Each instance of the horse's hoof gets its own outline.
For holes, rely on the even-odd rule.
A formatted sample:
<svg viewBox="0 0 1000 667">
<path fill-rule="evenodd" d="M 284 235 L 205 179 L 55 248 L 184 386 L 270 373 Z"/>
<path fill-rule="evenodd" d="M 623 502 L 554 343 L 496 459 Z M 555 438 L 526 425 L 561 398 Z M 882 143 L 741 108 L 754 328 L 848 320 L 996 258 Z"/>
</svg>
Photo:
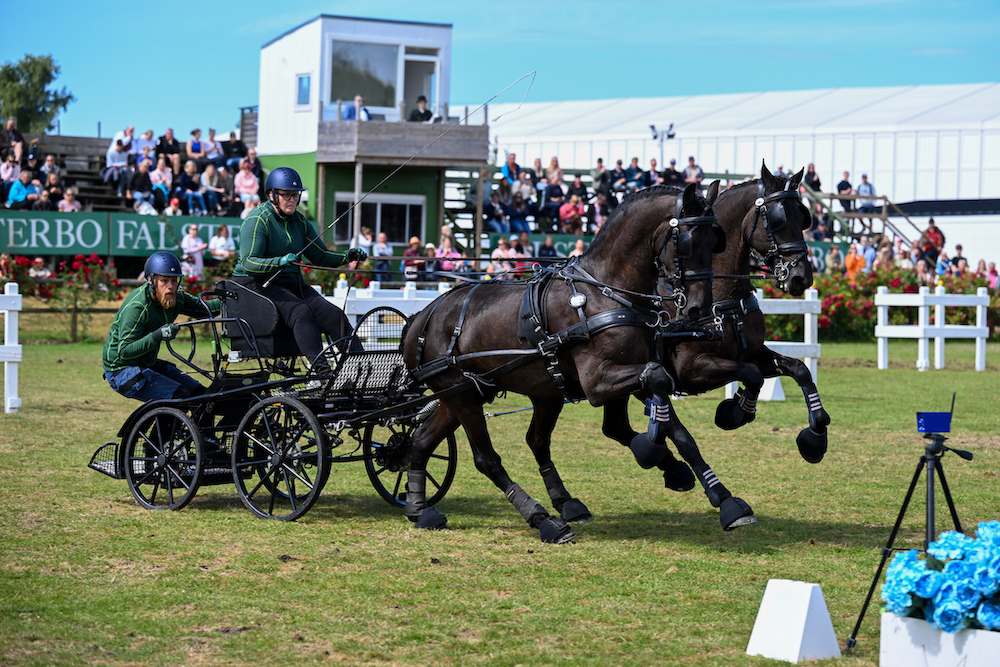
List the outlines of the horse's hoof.
<svg viewBox="0 0 1000 667">
<path fill-rule="evenodd" d="M 690 467 L 684 461 L 674 461 L 664 468 L 664 482 L 666 488 L 679 492 L 684 492 L 692 490 L 695 487 L 696 479 Z"/>
<path fill-rule="evenodd" d="M 822 461 L 827 450 L 827 445 L 828 437 L 826 432 L 818 433 L 809 428 L 805 428 L 801 430 L 796 439 L 796 443 L 800 454 L 805 461 L 812 463 L 818 463 Z"/>
<path fill-rule="evenodd" d="M 541 540 L 546 543 L 561 544 L 565 543 L 575 538 L 576 534 L 564 520 L 558 517 L 548 516 L 539 526 Z"/>
<path fill-rule="evenodd" d="M 654 442 L 647 433 L 638 433 L 632 440 L 630 444 L 630 448 L 638 463 L 642 468 L 647 469 L 654 467 L 661 463 L 667 455 L 668 451 L 666 446 Z"/>
<path fill-rule="evenodd" d="M 715 422 L 718 427 L 724 430 L 734 430 L 754 420 L 756 415 L 755 412 L 747 413 L 735 399 L 725 399 L 718 405 L 715 418 Z"/>
<path fill-rule="evenodd" d="M 566 522 L 586 522 L 590 520 L 592 516 L 588 509 L 582 502 L 574 498 L 570 498 L 563 506 L 560 511 L 561 518 Z"/>
<path fill-rule="evenodd" d="M 730 531 L 742 526 L 751 524 L 757 522 L 749 505 L 744 501 L 737 497 L 729 497 L 721 503 L 720 520 L 723 530 Z"/>
<path fill-rule="evenodd" d="M 446 515 L 433 507 L 428 507 L 421 512 L 415 523 L 415 527 L 419 529 L 432 530 L 448 530 Z"/>
</svg>

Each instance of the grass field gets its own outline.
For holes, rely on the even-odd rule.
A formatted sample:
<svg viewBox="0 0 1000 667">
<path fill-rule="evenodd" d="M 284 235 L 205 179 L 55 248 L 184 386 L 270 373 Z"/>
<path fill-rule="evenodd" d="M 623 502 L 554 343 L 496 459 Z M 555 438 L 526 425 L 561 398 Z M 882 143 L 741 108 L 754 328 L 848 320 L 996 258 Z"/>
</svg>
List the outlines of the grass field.
<svg viewBox="0 0 1000 667">
<path fill-rule="evenodd" d="M 824 345 L 818 383 L 832 420 L 829 455 L 817 466 L 800 460 L 793 439 L 807 417 L 798 390 L 786 381 L 787 402 L 761 404 L 757 421 L 733 433 L 715 429 L 711 419 L 722 391 L 678 401 L 677 408 L 720 478 L 754 508 L 760 523 L 725 534 L 700 489 L 682 495 L 664 489 L 659 474 L 638 468 L 629 452 L 600 435 L 600 412 L 585 405 L 568 406 L 554 438 L 553 456 L 568 487 L 595 515 L 566 546 L 543 545 L 488 480 L 475 471 L 462 434 L 456 483 L 439 507 L 449 515 L 450 532 L 416 532 L 398 510 L 378 499 L 359 463 L 335 467 L 318 505 L 297 523 L 260 521 L 245 511 L 230 486 L 206 488 L 180 513 L 139 509 L 125 484 L 85 469 L 93 450 L 110 439 L 136 404 L 112 393 L 100 378 L 100 345 L 26 345 L 21 373 L 21 413 L 0 416 L 0 665 L 182 665 L 318 664 L 383 665 L 779 665 L 744 653 L 766 582 L 775 577 L 820 583 L 841 643 L 851 630 L 924 445 L 914 426 L 917 410 L 945 410 L 958 391 L 951 445 L 975 452 L 973 463 L 947 454 L 944 466 L 965 528 L 999 517 L 1000 415 L 996 393 L 1000 344 L 989 345 L 987 372 L 974 372 L 972 343 L 949 343 L 947 370 L 917 373 L 915 342 L 891 344 L 892 369 L 875 370 L 875 343 Z M 495 444 L 512 476 L 536 498 L 546 494 L 523 439 L 530 412 L 491 419 Z M 878 661 L 878 607 L 870 609 L 854 650 L 824 665 L 875 665 Z M 896 544 L 917 547 L 922 543 L 924 503 L 921 485 Z M 490 413 L 524 407 L 526 400 L 513 396 L 487 407 Z M 632 401 L 633 424 L 644 425 L 639 403 Z M 947 510 L 940 500 L 938 530 L 947 528 Z"/>
</svg>

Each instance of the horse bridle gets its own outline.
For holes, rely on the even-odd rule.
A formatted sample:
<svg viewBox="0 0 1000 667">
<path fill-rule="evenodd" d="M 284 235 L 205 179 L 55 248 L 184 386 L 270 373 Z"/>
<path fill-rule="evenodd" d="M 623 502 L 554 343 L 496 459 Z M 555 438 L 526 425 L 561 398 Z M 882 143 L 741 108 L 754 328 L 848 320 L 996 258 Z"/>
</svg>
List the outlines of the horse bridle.
<svg viewBox="0 0 1000 667">
<path fill-rule="evenodd" d="M 791 180 L 787 180 L 783 190 L 765 196 L 763 178 L 758 183 L 758 194 L 755 204 L 755 218 L 750 234 L 752 252 L 760 256 L 752 246 L 752 240 L 758 221 L 762 219 L 769 245 L 768 251 L 761 259 L 764 264 L 772 267 L 775 278 L 775 286 L 787 292 L 787 283 L 792 269 L 809 254 L 808 245 L 804 240 L 781 244 L 777 244 L 774 234 L 787 224 L 787 218 L 781 201 L 794 198 L 801 207 L 798 191 L 791 189 Z M 808 227 L 810 221 L 807 215 L 802 228 Z"/>
<path fill-rule="evenodd" d="M 687 300 L 684 287 L 685 281 L 710 280 L 714 279 L 714 270 L 712 266 L 694 270 L 683 270 L 683 260 L 691 257 L 693 253 L 693 239 L 690 231 L 682 231 L 680 226 L 693 227 L 705 225 L 718 225 L 718 218 L 707 203 L 701 215 L 682 218 L 683 195 L 677 194 L 674 217 L 667 221 L 670 229 L 664 237 L 654 256 L 654 263 L 659 275 L 671 288 L 672 294 L 669 298 L 675 302 L 678 314 L 685 307 Z M 668 242 L 673 243 L 674 269 L 672 275 L 668 270 L 665 262 L 661 259 Z M 713 252 L 720 252 L 724 249 L 725 239 L 724 231 L 718 228 L 717 239 Z"/>
</svg>

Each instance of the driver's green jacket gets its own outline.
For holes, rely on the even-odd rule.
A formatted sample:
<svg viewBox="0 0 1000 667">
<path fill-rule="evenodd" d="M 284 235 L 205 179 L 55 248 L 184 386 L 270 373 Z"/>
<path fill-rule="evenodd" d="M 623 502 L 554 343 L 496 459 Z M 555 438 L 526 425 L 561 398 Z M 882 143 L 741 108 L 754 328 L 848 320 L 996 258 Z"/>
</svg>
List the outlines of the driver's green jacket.
<svg viewBox="0 0 1000 667">
<path fill-rule="evenodd" d="M 201 318 L 209 315 L 205 305 L 195 296 L 181 289 L 177 293 L 177 302 L 173 308 L 166 309 L 154 298 L 152 284 L 147 282 L 131 292 L 120 307 L 112 323 L 111 328 L 103 349 L 103 366 L 106 373 L 113 373 L 131 366 L 150 368 L 156 363 L 160 345 L 152 334 L 166 324 L 173 323 L 180 313 L 196 318 Z M 213 315 L 221 309 L 218 298 L 206 302 Z"/>
<path fill-rule="evenodd" d="M 288 217 L 281 214 L 270 201 L 264 201 L 253 209 L 241 226 L 240 245 L 240 259 L 234 269 L 233 276 L 246 276 L 263 277 L 280 269 L 282 275 L 300 275 L 300 267 L 293 264 L 280 266 L 280 259 L 290 253 L 302 253 L 313 265 L 334 268 L 347 264 L 347 252 L 329 250 L 312 224 L 298 210 Z"/>
</svg>

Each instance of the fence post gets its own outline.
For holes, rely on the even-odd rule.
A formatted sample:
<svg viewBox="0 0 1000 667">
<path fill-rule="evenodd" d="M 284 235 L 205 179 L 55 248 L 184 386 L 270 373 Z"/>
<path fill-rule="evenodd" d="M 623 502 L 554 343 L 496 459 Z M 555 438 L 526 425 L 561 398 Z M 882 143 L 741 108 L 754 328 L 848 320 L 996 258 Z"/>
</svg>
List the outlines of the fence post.
<svg viewBox="0 0 1000 667">
<path fill-rule="evenodd" d="M 945 366 L 945 339 L 943 335 L 946 319 L 945 304 L 936 304 L 934 313 L 935 317 L 934 328 L 939 328 L 942 335 L 935 337 L 934 347 L 935 363 L 935 369 L 943 369 Z M 945 296 L 946 292 L 943 285 L 939 285 L 934 289 L 935 296 Z"/>
<path fill-rule="evenodd" d="M 819 317 L 818 313 L 806 313 L 804 317 L 804 343 L 813 345 L 818 344 L 818 321 Z M 807 366 L 812 376 L 813 383 L 817 383 L 817 359 L 813 357 L 805 357 L 804 362 Z M 809 288 L 806 293 L 805 301 L 818 301 L 818 291 L 814 288 Z"/>
<path fill-rule="evenodd" d="M 929 325 L 929 320 L 930 306 L 923 302 L 918 308 L 918 325 L 922 331 L 922 335 L 918 340 L 918 358 L 916 364 L 918 371 L 925 371 L 929 369 L 929 340 L 926 336 L 926 329 Z M 926 286 L 921 286 L 918 293 L 923 297 L 929 296 L 931 290 Z"/>
<path fill-rule="evenodd" d="M 880 370 L 888 368 L 888 338 L 884 337 L 877 337 L 877 366 Z M 876 309 L 877 313 L 877 328 L 888 325 L 888 305 L 877 305 Z M 888 288 L 880 285 L 877 289 L 877 295 L 884 295 L 888 294 Z"/>
<path fill-rule="evenodd" d="M 18 394 L 18 365 L 22 358 L 22 351 L 19 342 L 18 325 L 19 312 L 22 308 L 22 300 L 19 294 L 19 287 L 17 283 L 10 282 L 5 285 L 3 298 L 0 298 L 4 312 L 4 343 L 0 348 L 0 357 L 4 362 L 4 404 L 6 413 L 17 413 L 22 401 Z"/>
<path fill-rule="evenodd" d="M 977 288 L 977 296 L 983 299 L 985 303 L 976 306 L 976 324 L 977 328 L 983 328 L 987 327 L 987 312 L 989 301 L 988 289 L 984 287 Z M 976 340 L 976 371 L 985 371 L 986 363 L 985 359 L 987 337 L 978 337 Z"/>
</svg>

